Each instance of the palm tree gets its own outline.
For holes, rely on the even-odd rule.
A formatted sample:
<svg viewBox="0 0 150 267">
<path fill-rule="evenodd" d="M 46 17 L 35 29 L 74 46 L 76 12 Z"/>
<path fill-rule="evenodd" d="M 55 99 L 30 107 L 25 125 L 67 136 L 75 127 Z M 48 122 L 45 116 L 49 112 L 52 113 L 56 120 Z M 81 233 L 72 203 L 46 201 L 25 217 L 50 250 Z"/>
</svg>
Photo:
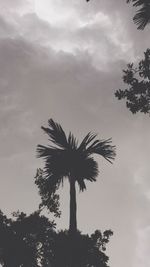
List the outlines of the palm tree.
<svg viewBox="0 0 150 267">
<path fill-rule="evenodd" d="M 76 188 L 75 184 L 77 182 L 81 191 L 84 191 L 86 188 L 85 180 L 91 181 L 95 181 L 98 174 L 98 166 L 97 162 L 93 159 L 92 155 L 97 154 L 101 156 L 111 163 L 115 156 L 115 147 L 110 144 L 112 139 L 103 140 L 99 140 L 95 139 L 97 135 L 96 134 L 88 133 L 80 144 L 78 145 L 77 140 L 70 131 L 68 138 L 66 135 L 60 124 L 56 123 L 51 118 L 48 122 L 49 128 L 41 127 L 45 133 L 49 135 L 49 141 L 53 144 L 48 146 L 38 145 L 37 147 L 38 157 L 42 157 L 45 161 L 45 165 L 43 175 L 44 179 L 48 182 L 51 192 L 54 187 L 54 191 L 67 176 L 70 184 L 70 228 L 69 226 L 70 233 L 74 233 L 77 231 L 77 227 L 76 212 L 77 208 L 76 201 Z"/>
<path fill-rule="evenodd" d="M 136 24 L 138 25 L 138 29 L 139 29 L 143 30 L 148 23 L 150 23 L 150 1 L 148 0 L 127 0 L 127 3 L 132 2 L 134 7 L 139 7 L 139 9 L 138 9 L 136 14 L 133 19 Z"/>
</svg>

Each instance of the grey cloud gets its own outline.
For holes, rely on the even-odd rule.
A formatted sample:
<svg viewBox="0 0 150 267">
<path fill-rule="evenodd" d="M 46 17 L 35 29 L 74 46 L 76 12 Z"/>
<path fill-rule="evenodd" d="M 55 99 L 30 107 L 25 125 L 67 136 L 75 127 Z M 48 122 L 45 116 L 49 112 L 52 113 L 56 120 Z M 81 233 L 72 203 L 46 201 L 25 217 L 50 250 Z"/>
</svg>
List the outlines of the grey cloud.
<svg viewBox="0 0 150 267">
<path fill-rule="evenodd" d="M 56 27 L 52 25 L 45 21 L 40 20 L 35 13 L 29 13 L 23 16 L 16 16 L 15 23 L 13 23 L 13 27 L 12 31 L 3 29 L 3 31 L 7 32 L 7 35 L 16 39 L 17 35 L 30 41 L 46 47 L 51 47 L 57 51 L 62 50 L 67 51 L 74 53 L 78 50 L 86 50 L 92 54 L 94 64 L 103 66 L 105 60 L 107 60 L 109 63 L 111 59 L 113 62 L 122 59 L 129 60 L 129 54 L 132 59 L 142 52 L 143 46 L 143 39 L 145 39 L 144 46 L 144 50 L 148 46 L 149 40 L 148 35 L 142 32 L 143 37 L 141 38 L 139 31 L 135 31 L 134 25 L 133 23 L 126 25 L 123 20 L 124 16 L 122 15 L 120 5 L 113 5 L 112 12 L 110 12 L 109 5 L 112 7 L 110 3 L 105 6 L 101 4 L 101 9 L 97 7 L 100 3 L 95 2 L 91 5 L 91 9 L 88 9 L 87 16 L 87 20 L 91 10 L 96 6 L 91 17 L 91 21 L 94 19 L 96 14 L 99 18 L 102 15 L 96 13 L 100 11 L 105 13 L 103 14 L 110 19 L 109 25 L 99 21 L 92 22 L 92 24 L 87 23 L 83 26 L 77 26 L 77 28 L 70 28 L 64 30 L 60 25 Z M 7 27 L 12 28 L 12 20 L 9 25 L 9 19 L 7 19 Z M 83 14 L 86 14 L 85 9 Z M 84 18 L 81 17 L 82 19 L 84 23 Z M 138 46 L 135 45 L 138 41 Z M 77 11 L 78 14 L 74 16 L 79 16 Z M 134 33 L 134 39 L 133 36 L 133 31 Z M 109 65 L 107 63 L 107 68 Z M 75 7 L 78 8 L 78 5 Z"/>
<path fill-rule="evenodd" d="M 121 52 L 117 56 L 118 46 L 111 40 L 111 30 L 95 22 L 90 26 L 89 24 L 64 31 L 61 27 L 57 27 L 41 20 L 35 14 L 31 13 L 20 17 L 16 15 L 15 24 L 11 25 L 11 19 L 1 16 L 0 44 L 0 132 L 1 148 L 0 155 L 1 181 L 2 185 L 0 194 L 1 208 L 5 211 L 9 212 L 19 208 L 29 212 L 37 208 L 39 199 L 33 178 L 37 167 L 42 166 L 42 162 L 36 159 L 36 144 L 41 143 L 47 143 L 47 139 L 40 129 L 40 125 L 46 125 L 48 118 L 52 117 L 63 125 L 66 131 L 72 130 L 79 139 L 85 135 L 90 130 L 98 133 L 100 138 L 106 138 L 113 137 L 113 143 L 117 145 L 117 157 L 115 162 L 112 166 L 99 159 L 100 173 L 97 183 L 87 184 L 88 190 L 83 194 L 79 194 L 78 199 L 79 203 L 78 214 L 79 228 L 86 232 L 99 228 L 103 229 L 110 228 L 114 231 L 114 237 L 110 243 L 109 254 L 111 259 L 110 266 L 123 266 L 134 267 L 141 247 L 136 248 L 137 241 L 141 242 L 141 237 L 137 234 L 140 229 L 147 229 L 149 222 L 149 181 L 148 177 L 149 171 L 149 118 L 139 114 L 132 116 L 128 111 L 123 103 L 116 100 L 113 92 L 121 86 L 121 70 L 125 65 L 127 60 Z M 143 48 L 150 38 L 143 33 L 138 35 L 134 30 L 134 26 L 129 29 L 131 24 L 126 22 L 130 14 L 125 17 L 125 11 L 124 7 L 129 8 L 123 2 L 119 7 L 119 1 L 91 1 L 91 7 L 82 1 L 68 1 L 60 1 L 67 8 L 73 8 L 81 19 L 85 21 L 92 17 L 100 10 L 104 12 L 113 19 L 117 12 L 122 18 L 122 22 L 127 32 L 127 41 L 134 43 L 131 49 L 136 56 Z M 58 227 L 68 227 L 68 211 L 67 184 L 61 192 L 63 213 L 62 218 L 58 223 Z M 97 55 L 100 51 L 101 42 L 105 46 L 108 56 L 104 58 L 105 68 L 98 68 Z M 95 50 L 95 56 L 88 49 L 84 49 L 85 44 L 89 45 L 90 41 Z M 147 247 L 149 243 L 149 236 L 144 245 L 143 257 L 147 257 Z M 68 46 L 76 45 L 78 49 L 66 53 Z M 139 40 L 140 36 L 147 36 L 144 44 Z M 97 206 L 99 213 L 92 207 Z M 58 49 L 53 48 L 59 43 Z M 140 226 L 136 225 L 140 220 Z"/>
<path fill-rule="evenodd" d="M 7 13 L 10 11 L 12 12 L 12 11 L 16 12 L 30 7 L 33 6 L 33 1 L 31 0 L 12 0 L 14 1 L 8 0 L 4 0 L 6 1 L 1 0 L 0 3 L 0 13 L 1 13 L 7 14 L 5 13 L 6 11 L 8 16 L 9 15 L 11 14 Z"/>
<path fill-rule="evenodd" d="M 7 22 L 8 21 L 4 19 L 3 16 L 0 16 L 0 38 L 8 38 L 6 37 L 10 36 L 8 37 L 13 36 L 14 29 L 11 25 L 11 24 Z"/>
</svg>

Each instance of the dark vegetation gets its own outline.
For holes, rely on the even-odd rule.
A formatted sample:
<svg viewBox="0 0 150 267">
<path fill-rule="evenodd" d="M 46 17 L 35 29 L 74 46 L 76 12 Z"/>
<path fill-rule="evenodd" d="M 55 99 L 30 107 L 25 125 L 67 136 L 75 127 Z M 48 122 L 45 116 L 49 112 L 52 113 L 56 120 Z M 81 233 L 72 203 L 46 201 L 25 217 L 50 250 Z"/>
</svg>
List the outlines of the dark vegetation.
<svg viewBox="0 0 150 267">
<path fill-rule="evenodd" d="M 114 95 L 120 100 L 125 98 L 127 108 L 134 114 L 134 113 L 141 112 L 146 114 L 150 114 L 150 49 L 148 48 L 144 54 L 144 59 L 140 60 L 136 65 L 132 63 L 127 64 L 127 69 L 123 70 L 123 78 L 122 76 L 123 81 L 126 85 L 126 88 L 117 90 Z M 136 24 L 138 25 L 138 29 L 143 30 L 144 30 L 146 26 L 150 23 L 150 0 L 127 0 L 127 3 L 132 3 L 134 7 L 136 7 L 137 11 L 136 14 L 133 19 Z"/>
<path fill-rule="evenodd" d="M 50 222 L 45 216 L 40 216 L 39 212 L 35 212 L 28 216 L 26 214 L 17 212 L 13 214 L 12 218 L 8 219 L 1 211 L 0 214 L 0 263 L 5 267 L 27 267 L 48 266 L 47 262 L 50 257 L 51 259 L 52 253 L 52 242 L 54 233 L 55 226 L 54 222 Z"/>
<path fill-rule="evenodd" d="M 148 0 L 127 0 L 127 3 L 132 3 L 133 7 L 137 8 L 136 9 L 136 13 L 134 17 L 133 18 L 134 23 L 138 26 L 138 29 L 143 30 L 150 22 L 150 1 Z"/>
<path fill-rule="evenodd" d="M 55 257 L 54 258 L 53 264 L 52 266 L 60 267 L 60 266 L 64 267 L 68 266 L 83 267 L 106 267 L 109 259 L 104 252 L 106 248 L 106 245 L 109 241 L 110 236 L 112 235 L 112 231 L 110 230 L 106 231 L 102 234 L 101 232 L 97 230 L 91 236 L 87 235 L 84 235 L 79 232 L 78 231 L 74 237 L 72 237 L 68 231 L 62 231 L 57 234 L 55 240 L 53 250 L 54 248 L 54 253 Z"/>
<path fill-rule="evenodd" d="M 76 208 L 76 182 L 82 192 L 86 187 L 85 180 L 90 181 L 95 181 L 98 174 L 98 167 L 97 162 L 93 159 L 92 154 L 98 154 L 111 163 L 115 156 L 115 147 L 111 145 L 111 139 L 105 140 L 97 140 L 95 134 L 88 133 L 79 145 L 76 139 L 70 131 L 68 138 L 61 126 L 50 118 L 48 128 L 42 127 L 49 137 L 50 145 L 46 146 L 38 145 L 37 150 L 38 156 L 44 158 L 45 162 L 44 170 L 38 169 L 35 178 L 35 183 L 38 187 L 41 198 L 41 203 L 39 206 L 39 210 L 29 215 L 22 212 L 14 212 L 11 218 L 7 218 L 0 210 L 0 262 L 3 267 L 107 267 L 109 258 L 105 253 L 106 247 L 111 235 L 113 234 L 111 230 L 107 230 L 102 233 L 100 230 L 96 230 L 92 235 L 83 234 L 77 229 Z M 70 221 L 69 230 L 62 231 L 57 231 L 55 222 L 50 220 L 41 213 L 43 208 L 47 208 L 49 212 L 54 214 L 55 217 L 60 217 L 59 202 L 59 196 L 56 192 L 64 178 L 68 177 L 70 184 Z"/>
<path fill-rule="evenodd" d="M 40 216 L 39 212 L 36 212 L 28 216 L 23 213 L 14 213 L 12 218 L 8 219 L 1 211 L 0 213 L 0 263 L 6 267 L 41 267 L 39 266 L 48 267 L 65 267 L 69 266 L 88 267 L 106 267 L 109 259 L 105 254 L 106 245 L 109 241 L 109 239 L 112 234 L 111 229 L 102 233 L 99 231 L 95 231 L 91 236 L 87 235 L 83 235 L 79 232 L 77 232 L 73 240 L 68 231 L 64 231 L 56 232 L 54 222 L 50 222 L 46 216 Z"/>
<path fill-rule="evenodd" d="M 139 62 L 137 66 L 136 66 L 132 63 L 127 65 L 127 69 L 123 70 L 123 80 L 127 87 L 126 88 L 122 90 L 120 89 L 116 91 L 115 95 L 119 100 L 124 99 L 126 100 L 126 105 L 129 110 L 133 113 L 139 112 L 139 111 L 143 113 L 150 113 L 150 49 L 146 49 L 148 50 L 144 53 L 144 59 Z"/>
<path fill-rule="evenodd" d="M 96 154 L 101 156 L 109 162 L 111 163 L 115 156 L 115 147 L 111 145 L 111 139 L 103 140 L 96 139 L 97 135 L 96 134 L 88 133 L 80 144 L 71 132 L 69 133 L 68 138 L 60 124 L 56 123 L 51 118 L 48 122 L 48 128 L 42 127 L 43 131 L 48 135 L 50 143 L 48 146 L 38 145 L 37 149 L 38 157 L 43 157 L 45 164 L 44 171 L 36 176 L 36 183 L 38 187 L 42 202 L 40 206 L 46 206 L 50 211 L 54 211 L 55 215 L 58 216 L 60 215 L 59 210 L 59 196 L 55 193 L 66 177 L 69 181 L 70 187 L 70 222 L 69 229 L 72 234 L 77 231 L 77 222 L 76 213 L 77 209 L 76 198 L 76 183 L 78 184 L 80 191 L 84 191 L 86 189 L 86 185 L 85 181 L 89 181 L 91 182 L 96 181 L 96 177 L 98 176 L 98 163 L 94 160 L 93 155 Z"/>
</svg>

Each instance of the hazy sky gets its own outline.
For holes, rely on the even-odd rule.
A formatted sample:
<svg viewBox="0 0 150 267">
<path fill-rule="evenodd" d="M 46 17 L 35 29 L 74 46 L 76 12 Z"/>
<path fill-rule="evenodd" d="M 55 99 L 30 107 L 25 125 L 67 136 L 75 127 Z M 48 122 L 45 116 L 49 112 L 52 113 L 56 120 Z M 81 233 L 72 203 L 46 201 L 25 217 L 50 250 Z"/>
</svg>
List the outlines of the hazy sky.
<svg viewBox="0 0 150 267">
<path fill-rule="evenodd" d="M 82 0 L 0 0 L 0 138 L 0 161 L 1 179 L 0 196 L 1 210 L 8 214 L 18 209 L 28 213 L 36 210 L 40 201 L 34 181 L 36 168 L 42 166 L 42 161 L 36 158 L 36 148 L 37 144 L 47 143 L 47 138 L 40 129 L 41 125 L 47 126 L 47 121 L 50 117 L 61 123 L 67 133 L 70 129 L 80 140 L 87 132 L 92 131 L 98 133 L 99 138 L 107 138 L 112 137 L 114 143 L 117 147 L 117 156 L 113 165 L 98 159 L 99 163 L 100 173 L 96 183 L 88 183 L 86 192 L 78 194 L 78 228 L 85 232 L 91 232 L 97 229 L 112 229 L 114 233 L 109 245 L 107 253 L 110 257 L 110 267 L 150 267 L 149 251 L 150 243 L 150 154 L 150 120 L 149 116 L 138 114 L 133 116 L 126 108 L 124 102 L 119 102 L 114 96 L 115 90 L 124 87 L 121 79 L 122 75 L 122 70 L 128 62 L 139 60 L 150 41 L 149 28 L 142 32 L 137 30 L 132 21 L 134 10 L 127 5 L 125 0 L 92 0 L 88 3 Z M 69 199 L 68 184 L 66 183 L 63 190 L 61 190 L 62 216 L 58 223 L 58 228 L 68 228 Z"/>
</svg>

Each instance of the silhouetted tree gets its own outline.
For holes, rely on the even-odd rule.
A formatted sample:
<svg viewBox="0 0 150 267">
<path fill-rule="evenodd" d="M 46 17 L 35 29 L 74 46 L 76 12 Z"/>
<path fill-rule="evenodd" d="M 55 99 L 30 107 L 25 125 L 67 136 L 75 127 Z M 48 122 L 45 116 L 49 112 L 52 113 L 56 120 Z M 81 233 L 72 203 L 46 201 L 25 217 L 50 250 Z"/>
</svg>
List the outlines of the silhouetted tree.
<svg viewBox="0 0 150 267">
<path fill-rule="evenodd" d="M 127 69 L 123 71 L 124 75 L 123 76 L 123 80 L 124 82 L 127 86 L 127 88 L 123 90 L 120 89 L 115 92 L 115 96 L 120 100 L 122 99 L 126 99 L 126 105 L 132 113 L 135 113 L 139 111 L 145 113 L 150 113 L 150 49 L 147 49 L 144 53 L 144 59 L 139 62 L 137 67 L 135 67 L 133 63 L 127 65 Z"/>
<path fill-rule="evenodd" d="M 106 245 L 109 241 L 110 236 L 113 234 L 111 230 L 106 231 L 102 234 L 100 231 L 96 230 L 91 236 L 87 235 L 83 235 L 79 232 L 77 232 L 74 238 L 75 239 L 72 239 L 68 231 L 62 231 L 57 234 L 56 235 L 53 250 L 53 258 L 51 262 L 52 263 L 52 267 L 74 267 L 72 266 L 81 267 L 106 267 L 108 262 L 108 256 L 106 256 L 104 252 L 106 249 Z"/>
<path fill-rule="evenodd" d="M 105 253 L 107 243 L 108 243 L 111 235 L 113 234 L 111 230 L 107 230 L 102 233 L 97 229 L 91 236 L 83 234 L 77 231 L 73 238 L 68 231 L 61 231 L 57 233 L 55 230 L 55 226 L 54 222 L 50 222 L 46 216 L 40 216 L 39 212 L 35 212 L 28 216 L 24 213 L 17 212 L 13 213 L 13 217 L 9 220 L 0 210 L 0 262 L 3 267 L 75 267 L 107 267 L 109 258 Z"/>
<path fill-rule="evenodd" d="M 49 141 L 52 143 L 48 146 L 38 145 L 37 149 L 38 157 L 42 157 L 45 161 L 45 165 L 43 174 L 40 179 L 36 179 L 36 184 L 38 185 L 43 205 L 48 204 L 51 197 L 52 192 L 55 192 L 58 188 L 61 182 L 67 177 L 69 181 L 70 185 L 70 224 L 69 228 L 71 233 L 75 233 L 77 231 L 76 210 L 76 189 L 75 184 L 77 182 L 81 191 L 87 188 L 86 187 L 85 180 L 90 181 L 95 181 L 98 174 L 98 167 L 97 162 L 93 159 L 92 155 L 96 154 L 100 155 L 110 162 L 114 159 L 115 155 L 115 147 L 110 144 L 112 139 L 104 140 L 96 140 L 96 134 L 88 133 L 83 140 L 79 146 L 76 139 L 70 131 L 68 138 L 66 135 L 60 124 L 56 123 L 51 118 L 48 122 L 49 126 L 48 128 L 42 127 L 43 131 L 49 136 Z"/>
<path fill-rule="evenodd" d="M 49 266 L 49 262 L 52 257 L 52 249 L 54 237 L 54 230 L 55 226 L 54 222 L 50 222 L 46 217 L 40 216 L 38 212 L 36 212 L 28 216 L 26 214 L 17 212 L 14 215 L 12 219 L 8 219 L 1 211 L 0 213 L 0 263 L 5 267 L 40 267 L 40 266 L 44 267 Z"/>
<path fill-rule="evenodd" d="M 138 9 L 135 16 L 133 17 L 133 21 L 138 25 L 138 29 L 142 30 L 144 29 L 146 25 L 150 23 L 150 1 L 148 0 L 127 0 L 127 4 L 128 3 L 132 2 L 133 6 L 138 8 Z"/>
</svg>

